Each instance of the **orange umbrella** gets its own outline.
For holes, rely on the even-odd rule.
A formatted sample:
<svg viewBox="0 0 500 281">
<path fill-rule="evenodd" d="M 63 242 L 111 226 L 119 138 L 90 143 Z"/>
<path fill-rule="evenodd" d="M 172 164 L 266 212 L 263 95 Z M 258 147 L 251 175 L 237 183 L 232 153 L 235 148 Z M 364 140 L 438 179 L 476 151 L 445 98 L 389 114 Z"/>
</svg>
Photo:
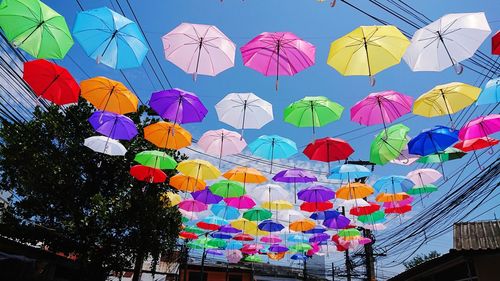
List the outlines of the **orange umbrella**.
<svg viewBox="0 0 500 281">
<path fill-rule="evenodd" d="M 178 174 L 172 177 L 171 176 L 169 183 L 170 185 L 178 190 L 186 192 L 191 192 L 203 190 L 206 188 L 206 183 L 202 180 L 198 179 L 198 180 L 192 177 L 186 176 L 182 174 Z"/>
<path fill-rule="evenodd" d="M 171 149 L 180 149 L 187 146 L 191 145 L 192 137 L 190 133 L 179 125 L 170 122 L 160 121 L 156 123 L 151 124 L 144 128 L 144 137 L 149 141 L 157 146 L 157 147 Z"/>
<path fill-rule="evenodd" d="M 314 221 L 306 219 L 300 219 L 302 220 L 297 220 L 291 223 L 290 222 L 289 228 L 290 230 L 298 232 L 302 232 L 310 230 L 314 228 L 316 224 L 315 223 Z"/>
<path fill-rule="evenodd" d="M 274 260 L 280 260 L 284 258 L 286 254 L 286 252 L 276 253 L 275 253 L 270 252 L 268 253 L 267 254 L 269 258 L 269 259 Z"/>
<path fill-rule="evenodd" d="M 379 202 L 394 202 L 403 200 L 409 198 L 409 195 L 406 193 L 403 192 L 394 194 L 386 193 L 381 193 L 376 196 L 376 201 Z"/>
<path fill-rule="evenodd" d="M 224 177 L 230 180 L 236 181 L 244 183 L 262 183 L 268 180 L 267 179 L 267 178 L 262 175 L 262 173 L 257 170 L 253 168 L 247 167 L 236 167 L 232 169 L 223 174 Z"/>
<path fill-rule="evenodd" d="M 120 82 L 100 76 L 85 80 L 80 83 L 81 92 L 81 96 L 94 105 L 97 109 L 111 112 L 119 114 L 124 114 L 137 111 L 139 101 L 136 95 Z"/>
<path fill-rule="evenodd" d="M 354 182 L 340 187 L 336 192 L 336 198 L 338 198 L 346 200 L 357 199 L 361 199 L 366 197 L 374 193 L 374 191 L 373 187 L 369 186 L 369 185 L 357 182 Z"/>
</svg>

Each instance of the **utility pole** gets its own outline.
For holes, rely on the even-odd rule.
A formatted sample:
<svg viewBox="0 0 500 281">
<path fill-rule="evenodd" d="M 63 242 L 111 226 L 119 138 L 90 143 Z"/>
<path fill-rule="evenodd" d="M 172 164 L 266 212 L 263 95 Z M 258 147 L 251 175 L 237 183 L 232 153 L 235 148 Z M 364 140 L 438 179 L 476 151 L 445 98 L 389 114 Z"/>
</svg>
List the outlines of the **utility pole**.
<svg viewBox="0 0 500 281">
<path fill-rule="evenodd" d="M 345 259 L 346 275 L 347 281 L 351 281 L 351 265 L 349 253 L 349 249 L 347 248 L 345 251 Z M 341 212 L 344 217 L 346 215 L 345 211 L 345 207 L 343 206 L 342 205 Z"/>
<path fill-rule="evenodd" d="M 332 281 L 336 280 L 335 279 L 335 269 L 333 261 L 332 263 Z"/>
</svg>

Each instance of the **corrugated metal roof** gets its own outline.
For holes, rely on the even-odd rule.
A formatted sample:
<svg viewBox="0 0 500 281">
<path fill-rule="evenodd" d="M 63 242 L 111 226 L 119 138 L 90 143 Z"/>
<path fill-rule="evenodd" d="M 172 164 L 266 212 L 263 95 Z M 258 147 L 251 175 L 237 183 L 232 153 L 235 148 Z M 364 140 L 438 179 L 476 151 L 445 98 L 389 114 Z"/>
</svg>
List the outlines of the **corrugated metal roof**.
<svg viewBox="0 0 500 281">
<path fill-rule="evenodd" d="M 453 246 L 455 250 L 467 250 L 490 249 L 500 249 L 500 220 L 494 221 L 465 222 L 454 223 L 454 241 Z"/>
</svg>

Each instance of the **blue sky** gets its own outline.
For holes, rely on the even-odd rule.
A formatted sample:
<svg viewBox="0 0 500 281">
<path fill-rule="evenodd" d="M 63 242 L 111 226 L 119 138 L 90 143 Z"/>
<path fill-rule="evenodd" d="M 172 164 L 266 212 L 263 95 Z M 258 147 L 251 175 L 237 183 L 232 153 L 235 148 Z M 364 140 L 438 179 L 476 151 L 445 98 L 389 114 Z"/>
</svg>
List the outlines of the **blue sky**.
<svg viewBox="0 0 500 281">
<path fill-rule="evenodd" d="M 325 62 L 331 42 L 361 25 L 375 25 L 375 21 L 338 1 L 336 8 L 330 8 L 328 2 L 320 3 L 314 0 L 245 0 L 226 0 L 222 3 L 217 0 L 130 0 L 131 4 L 163 68 L 174 86 L 194 92 L 202 99 L 209 111 L 203 123 L 186 126 L 197 139 L 207 129 L 232 128 L 218 121 L 213 106 L 229 92 L 253 92 L 273 104 L 275 120 L 260 130 L 249 130 L 244 133 L 248 143 L 262 134 L 278 134 L 294 140 L 300 148 L 311 141 L 311 130 L 307 128 L 297 128 L 282 121 L 282 110 L 290 103 L 307 95 L 323 95 L 344 106 L 345 110 L 342 119 L 317 130 L 317 137 L 338 135 L 362 126 L 349 120 L 349 107 L 373 91 L 394 90 L 416 97 L 438 84 L 456 81 L 475 84 L 479 75 L 467 69 L 458 77 L 452 69 L 437 73 L 412 73 L 404 62 L 377 75 L 377 85 L 371 88 L 366 77 L 343 77 Z M 260 33 L 266 31 L 289 31 L 316 45 L 316 65 L 292 77 L 281 77 L 279 93 L 274 90 L 274 78 L 265 76 L 242 65 L 240 54 L 237 50 L 235 67 L 228 70 L 215 77 L 198 76 L 197 82 L 192 81 L 192 77 L 164 59 L 161 37 L 182 22 L 217 25 L 239 47 Z M 500 28 L 500 18 L 496 1 L 487 0 L 469 1 L 443 0 L 437 1 L 407 1 L 432 20 L 448 13 L 485 11 L 494 33 Z M 69 54 L 61 63 L 71 71 L 79 81 L 87 78 L 75 64 L 76 61 L 91 77 L 101 75 L 125 82 L 120 73 L 103 65 L 98 65 L 84 53 L 76 42 Z M 151 92 L 163 89 L 145 62 L 142 68 L 123 71 L 132 83 L 137 95 L 145 102 L 149 99 Z M 352 159 L 368 159 L 370 143 L 380 126 L 374 126 L 341 137 L 350 142 L 355 150 Z M 75 1 L 45 0 L 47 4 L 65 16 L 71 29 L 79 9 Z M 410 135 L 415 136 L 421 130 L 438 124 L 447 125 L 447 117 L 431 118 L 416 117 L 404 123 L 411 128 Z M 413 34 L 414 29 L 400 22 L 367 1 L 352 0 L 363 8 Z M 404 175 L 413 168 L 387 164 L 374 170 L 379 177 L 395 173 Z M 107 6 L 120 12 L 115 0 L 81 0 L 84 9 L 89 9 Z M 448 235 L 431 246 L 446 251 L 451 245 L 451 237 Z M 445 164 L 450 173 L 467 159 Z M 134 19 L 125 1 L 119 1 L 127 17 Z M 489 38 L 481 48 L 486 54 L 490 52 Z M 161 74 L 153 57 L 150 53 L 150 59 L 161 78 Z M 485 109 L 481 106 L 471 117 L 477 117 Z M 467 171 L 478 168 L 473 161 Z M 317 165 L 314 167 L 326 170 L 326 165 Z M 491 219 L 493 213 L 487 213 L 483 217 Z M 144 73 L 145 68 L 150 75 L 149 79 Z M 305 160 L 296 156 L 295 160 Z"/>
</svg>

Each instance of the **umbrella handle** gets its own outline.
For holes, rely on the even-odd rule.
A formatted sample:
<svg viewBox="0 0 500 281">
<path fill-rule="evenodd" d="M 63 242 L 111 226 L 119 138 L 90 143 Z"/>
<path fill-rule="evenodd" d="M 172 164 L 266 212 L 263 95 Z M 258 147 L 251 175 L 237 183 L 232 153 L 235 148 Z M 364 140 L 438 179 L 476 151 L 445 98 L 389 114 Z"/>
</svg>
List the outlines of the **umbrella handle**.
<svg viewBox="0 0 500 281">
<path fill-rule="evenodd" d="M 334 8 L 332 7 L 335 7 L 336 3 L 336 0 L 332 0 L 334 1 L 331 1 L 330 6 L 330 7 Z"/>
<path fill-rule="evenodd" d="M 376 80 L 374 76 L 369 76 L 369 80 L 370 78 L 369 82 L 371 87 L 374 87 L 376 83 Z"/>
<path fill-rule="evenodd" d="M 454 63 L 453 66 L 454 69 L 457 75 L 458 75 L 462 74 L 464 69 L 462 65 L 459 63 Z"/>
</svg>

